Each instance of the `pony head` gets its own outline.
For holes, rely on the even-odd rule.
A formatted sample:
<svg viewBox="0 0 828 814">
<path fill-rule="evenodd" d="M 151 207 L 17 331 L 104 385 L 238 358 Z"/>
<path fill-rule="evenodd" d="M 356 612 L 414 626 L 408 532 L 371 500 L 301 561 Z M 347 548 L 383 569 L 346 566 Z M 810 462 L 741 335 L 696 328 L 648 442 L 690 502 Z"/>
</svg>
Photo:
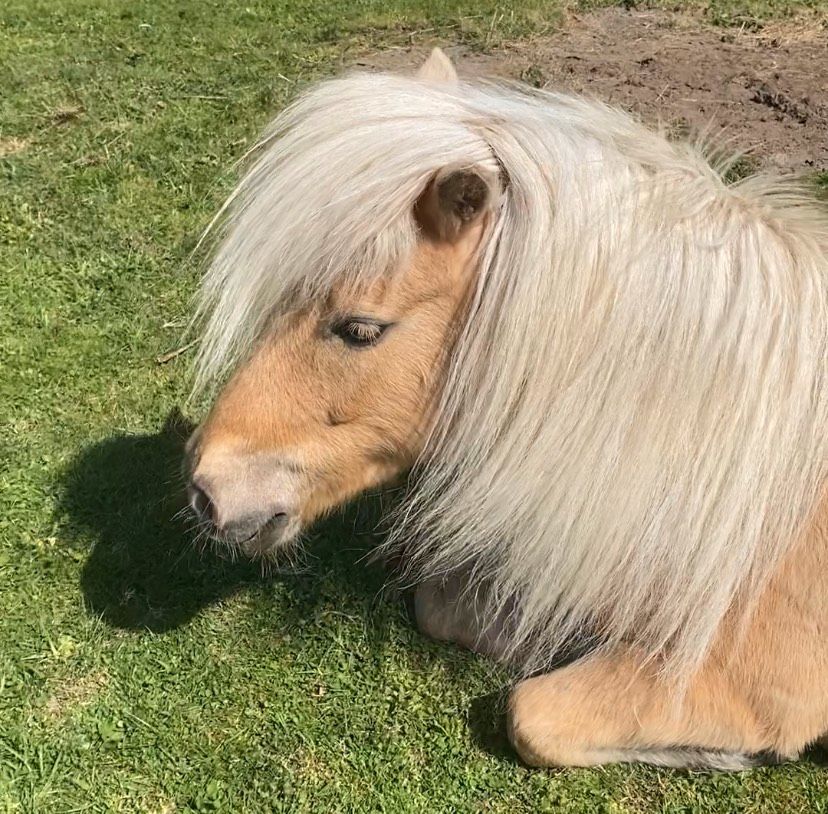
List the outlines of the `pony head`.
<svg viewBox="0 0 828 814">
<path fill-rule="evenodd" d="M 430 429 L 435 397 L 445 376 L 448 353 L 464 316 L 480 246 L 499 196 L 498 169 L 485 154 L 482 161 L 412 166 L 405 190 L 389 190 L 400 197 L 393 222 L 381 234 L 377 224 L 354 223 L 356 238 L 369 257 L 353 257 L 329 279 L 317 276 L 318 289 L 303 296 L 284 282 L 272 312 L 255 330 L 255 341 L 189 444 L 190 507 L 218 539 L 252 554 L 265 554 L 294 539 L 311 521 L 363 490 L 388 481 L 412 466 Z M 315 155 L 305 155 L 287 132 L 242 185 L 257 188 L 257 200 L 248 202 L 216 262 L 222 268 L 229 252 L 250 251 L 248 244 L 257 239 L 272 242 L 272 254 L 233 259 L 244 278 L 235 282 L 239 287 L 262 286 L 255 296 L 266 295 L 274 280 L 260 279 L 263 273 L 291 278 L 294 252 L 309 266 L 324 266 L 345 222 L 353 221 L 375 203 L 365 186 L 377 183 L 372 173 L 382 173 L 381 156 L 367 150 L 338 154 L 346 147 L 337 133 L 316 132 Z M 456 82 L 455 70 L 445 55 L 436 49 L 412 83 Z M 349 173 L 350 189 L 324 184 L 326 162 L 365 162 L 363 170 Z M 238 314 L 222 310 L 213 318 L 211 341 L 221 344 L 227 331 L 239 330 Z M 293 177 L 304 160 L 318 162 L 308 178 Z M 313 247 L 314 229 L 326 232 L 327 246 Z M 301 129 L 313 131 L 312 113 Z M 374 219 L 387 220 L 388 212 L 374 212 Z M 247 299 L 250 311 L 260 307 Z M 361 135 L 353 133 L 354 149 Z"/>
</svg>

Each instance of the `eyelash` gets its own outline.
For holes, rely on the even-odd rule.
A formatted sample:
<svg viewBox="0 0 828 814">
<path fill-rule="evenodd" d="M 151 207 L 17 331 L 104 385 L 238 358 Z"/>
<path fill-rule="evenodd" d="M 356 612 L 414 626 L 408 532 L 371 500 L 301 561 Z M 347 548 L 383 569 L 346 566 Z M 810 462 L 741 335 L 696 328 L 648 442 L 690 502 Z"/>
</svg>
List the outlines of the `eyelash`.
<svg viewBox="0 0 828 814">
<path fill-rule="evenodd" d="M 360 318 L 348 318 L 337 323 L 332 327 L 332 332 L 352 348 L 367 348 L 376 345 L 382 337 L 388 325 L 374 321 Z"/>
</svg>

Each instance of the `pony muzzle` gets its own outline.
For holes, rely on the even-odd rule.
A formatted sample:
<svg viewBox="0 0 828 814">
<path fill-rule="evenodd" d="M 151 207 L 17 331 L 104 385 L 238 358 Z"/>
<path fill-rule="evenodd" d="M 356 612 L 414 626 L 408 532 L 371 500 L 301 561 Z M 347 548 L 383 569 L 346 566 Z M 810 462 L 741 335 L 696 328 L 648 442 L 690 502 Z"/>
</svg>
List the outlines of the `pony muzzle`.
<svg viewBox="0 0 828 814">
<path fill-rule="evenodd" d="M 202 456 L 194 462 L 187 488 L 189 507 L 201 530 L 215 540 L 253 556 L 265 555 L 277 547 L 291 542 L 298 536 L 301 526 L 299 507 L 299 475 L 294 464 L 283 461 L 276 455 L 269 453 L 233 453 L 229 450 L 218 450 Z"/>
</svg>

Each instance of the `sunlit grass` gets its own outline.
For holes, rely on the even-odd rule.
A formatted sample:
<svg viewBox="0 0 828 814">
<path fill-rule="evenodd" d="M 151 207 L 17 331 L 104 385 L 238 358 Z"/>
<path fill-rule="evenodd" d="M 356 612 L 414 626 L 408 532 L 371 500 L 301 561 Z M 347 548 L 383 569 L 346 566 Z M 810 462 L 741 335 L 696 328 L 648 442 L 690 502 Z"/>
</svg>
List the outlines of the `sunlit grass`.
<svg viewBox="0 0 828 814">
<path fill-rule="evenodd" d="M 7 0 L 0 12 L 0 811 L 505 811 L 665 812 L 824 811 L 828 805 L 823 769 L 812 763 L 729 777 L 696 776 L 637 767 L 534 773 L 517 765 L 504 739 L 501 716 L 504 675 L 466 654 L 426 642 L 412 629 L 401 600 L 382 592 L 383 574 L 361 563 L 379 507 L 370 499 L 319 529 L 300 570 L 263 576 L 256 566 L 197 557 L 188 547 L 185 527 L 175 521 L 182 420 L 169 415 L 187 396 L 187 353 L 162 366 L 155 358 L 178 346 L 197 276 L 189 257 L 196 238 L 233 180 L 233 164 L 270 116 L 302 85 L 367 49 L 436 39 L 485 49 L 506 40 L 554 30 L 561 6 L 547 3 L 333 0 L 321 2 L 108 2 L 104 0 Z M 808 3 L 714 3 L 708 11 L 720 24 L 785 15 Z"/>
</svg>

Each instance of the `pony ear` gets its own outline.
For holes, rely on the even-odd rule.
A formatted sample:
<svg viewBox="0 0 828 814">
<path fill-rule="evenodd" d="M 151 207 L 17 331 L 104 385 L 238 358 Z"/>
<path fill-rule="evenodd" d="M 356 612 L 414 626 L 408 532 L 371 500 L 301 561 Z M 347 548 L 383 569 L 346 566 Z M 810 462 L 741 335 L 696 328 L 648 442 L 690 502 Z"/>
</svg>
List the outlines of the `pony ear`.
<svg viewBox="0 0 828 814">
<path fill-rule="evenodd" d="M 492 181 L 487 181 L 483 173 L 476 168 L 465 168 L 438 175 L 431 181 L 415 205 L 415 217 L 422 231 L 433 239 L 450 242 L 457 241 L 469 227 L 480 220 L 489 206 L 493 197 Z"/>
<path fill-rule="evenodd" d="M 435 47 L 426 61 L 419 69 L 416 77 L 426 80 L 436 82 L 455 83 L 459 80 L 454 66 L 450 59 L 439 47 Z"/>
</svg>

